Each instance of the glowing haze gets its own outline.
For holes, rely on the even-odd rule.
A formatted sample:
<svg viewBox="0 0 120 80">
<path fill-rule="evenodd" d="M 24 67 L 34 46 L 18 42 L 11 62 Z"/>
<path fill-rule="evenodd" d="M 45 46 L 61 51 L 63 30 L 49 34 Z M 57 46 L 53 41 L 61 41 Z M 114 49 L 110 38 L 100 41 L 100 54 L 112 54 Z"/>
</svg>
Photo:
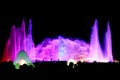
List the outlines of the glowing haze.
<svg viewBox="0 0 120 80">
<path fill-rule="evenodd" d="M 23 50 L 26 52 L 32 62 L 39 61 L 51 61 L 51 58 L 53 61 L 57 61 L 58 59 L 61 61 L 67 61 L 72 60 L 79 61 L 94 62 L 92 61 L 103 62 L 108 62 L 113 61 L 112 51 L 111 34 L 109 22 L 107 25 L 107 29 L 104 38 L 105 36 L 104 43 L 104 50 L 103 47 L 102 49 L 99 41 L 98 30 L 98 23 L 96 19 L 95 22 L 92 28 L 91 36 L 90 41 L 89 43 L 84 42 L 86 41 L 75 39 L 77 40 L 72 40 L 68 38 L 65 38 L 61 36 L 57 36 L 59 37 L 55 39 L 48 39 L 48 38 L 42 41 L 42 43 L 41 43 L 36 46 L 35 46 L 33 41 L 32 38 L 32 20 L 29 21 L 29 24 L 27 33 L 26 34 L 26 29 L 24 20 L 23 20 L 21 25 L 22 26 L 17 28 L 14 24 L 12 27 L 11 32 L 7 42 L 6 43 L 4 50 L 2 59 L 1 60 L 2 62 L 9 61 L 15 61 L 16 58 L 19 52 Z"/>
</svg>

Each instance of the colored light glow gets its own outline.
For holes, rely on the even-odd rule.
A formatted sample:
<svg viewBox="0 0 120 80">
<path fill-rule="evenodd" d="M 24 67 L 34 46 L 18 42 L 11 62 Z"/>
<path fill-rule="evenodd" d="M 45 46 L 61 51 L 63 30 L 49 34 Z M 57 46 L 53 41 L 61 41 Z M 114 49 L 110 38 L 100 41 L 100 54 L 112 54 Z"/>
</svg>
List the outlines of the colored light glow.
<svg viewBox="0 0 120 80">
<path fill-rule="evenodd" d="M 29 21 L 29 23 L 28 32 L 26 36 L 25 25 L 24 19 L 21 26 L 21 27 L 16 28 L 18 27 L 13 26 L 11 31 L 10 36 L 6 44 L 5 49 L 3 53 L 2 62 L 9 60 L 13 61 L 14 62 L 16 58 L 20 51 L 24 50 L 27 54 L 29 58 L 32 62 L 39 61 L 51 61 L 51 58 L 53 61 L 57 61 L 59 59 L 61 61 L 70 61 L 68 60 L 72 59 L 76 61 L 79 61 L 84 62 L 82 61 L 91 62 L 95 62 L 93 61 L 102 62 L 113 62 L 112 47 L 111 39 L 111 35 L 110 26 L 108 22 L 107 29 L 107 30 L 105 34 L 105 39 L 104 41 L 105 43 L 103 51 L 100 45 L 98 34 L 98 23 L 96 19 L 95 22 L 92 28 L 91 39 L 90 37 L 90 42 L 88 43 L 82 40 L 76 39 L 72 40 L 68 38 L 66 38 L 59 36 L 58 38 L 54 39 L 46 39 L 41 43 L 36 46 L 35 46 L 33 41 L 32 38 L 32 20 Z M 27 62 L 25 59 L 24 60 Z"/>
<path fill-rule="evenodd" d="M 22 59 L 19 61 L 19 65 L 27 64 L 27 62 L 23 59 Z"/>
<path fill-rule="evenodd" d="M 17 55 L 17 56 L 14 62 L 12 63 L 14 64 L 16 69 L 17 69 L 21 68 L 19 67 L 25 64 L 29 66 L 32 65 L 34 67 L 33 63 L 31 61 L 25 52 L 26 51 L 20 51 Z"/>
<path fill-rule="evenodd" d="M 77 61 L 73 59 L 71 59 L 67 61 L 67 66 L 69 66 L 72 61 L 73 65 L 73 69 L 75 64 L 77 65 Z"/>
</svg>

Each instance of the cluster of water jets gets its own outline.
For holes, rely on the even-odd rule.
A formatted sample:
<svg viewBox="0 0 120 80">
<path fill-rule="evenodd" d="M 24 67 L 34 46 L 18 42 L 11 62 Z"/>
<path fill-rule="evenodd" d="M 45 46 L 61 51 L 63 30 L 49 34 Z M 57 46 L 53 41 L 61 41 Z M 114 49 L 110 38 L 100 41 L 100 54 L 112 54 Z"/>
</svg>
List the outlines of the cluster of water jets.
<svg viewBox="0 0 120 80">
<path fill-rule="evenodd" d="M 92 31 L 90 41 L 89 43 L 84 42 L 86 41 L 75 39 L 77 40 L 71 40 L 68 38 L 64 38 L 60 36 L 57 37 L 59 38 L 53 39 L 46 39 L 42 42 L 36 46 L 35 46 L 33 41 L 32 38 L 32 21 L 30 18 L 29 25 L 27 34 L 26 36 L 26 31 L 24 19 L 21 25 L 21 27 L 16 27 L 14 24 L 12 27 L 10 35 L 6 44 L 5 49 L 3 53 L 3 56 L 1 60 L 3 62 L 7 61 L 11 61 L 15 62 L 16 58 L 18 58 L 19 52 L 21 51 L 25 51 L 31 61 L 34 62 L 37 60 L 38 61 L 52 61 L 50 60 L 57 61 L 68 61 L 72 59 L 73 60 L 77 61 L 94 62 L 94 61 L 99 62 L 113 62 L 112 47 L 110 26 L 108 22 L 107 27 L 107 29 L 105 33 L 104 40 L 104 48 L 101 48 L 100 41 L 99 43 L 98 28 L 98 23 L 96 19 L 95 22 L 92 28 Z"/>
</svg>

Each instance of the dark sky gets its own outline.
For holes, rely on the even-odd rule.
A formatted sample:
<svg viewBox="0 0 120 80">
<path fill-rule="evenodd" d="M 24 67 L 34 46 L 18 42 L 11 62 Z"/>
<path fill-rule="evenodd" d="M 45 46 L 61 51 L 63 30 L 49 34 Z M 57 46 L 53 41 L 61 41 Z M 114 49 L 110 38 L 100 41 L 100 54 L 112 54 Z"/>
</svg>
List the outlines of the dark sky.
<svg viewBox="0 0 120 80">
<path fill-rule="evenodd" d="M 24 18 L 26 22 L 26 27 L 28 24 L 28 22 L 30 18 L 32 19 L 33 27 L 33 39 L 36 45 L 42 41 L 47 37 L 51 38 L 55 38 L 59 35 L 63 35 L 65 37 L 75 38 L 79 39 L 83 39 L 87 42 L 89 42 L 91 28 L 94 23 L 95 19 L 99 20 L 98 21 L 99 27 L 99 33 L 101 45 L 103 43 L 104 31 L 105 33 L 107 23 L 109 20 L 112 33 L 112 40 L 113 54 L 115 58 L 120 59 L 120 49 L 119 44 L 120 46 L 120 41 L 119 36 L 120 32 L 119 28 L 120 24 L 119 25 L 120 20 L 120 16 L 117 10 L 112 9 L 111 7 L 101 8 L 100 7 L 96 9 L 92 8 L 82 8 L 76 7 L 78 8 L 73 8 L 69 7 L 71 8 L 50 8 L 38 9 L 37 7 L 37 10 L 31 9 L 32 10 L 28 9 L 13 10 L 14 12 L 7 14 L 1 14 L 0 17 L 0 55 L 2 52 L 4 47 L 7 40 L 8 39 L 11 27 L 15 24 L 15 25 L 19 26 Z M 20 14 L 18 14 L 22 11 L 24 13 Z M 19 12 L 17 12 L 18 10 Z M 103 9 L 105 10 L 102 10 Z M 113 13 L 115 14 L 112 14 Z"/>
</svg>

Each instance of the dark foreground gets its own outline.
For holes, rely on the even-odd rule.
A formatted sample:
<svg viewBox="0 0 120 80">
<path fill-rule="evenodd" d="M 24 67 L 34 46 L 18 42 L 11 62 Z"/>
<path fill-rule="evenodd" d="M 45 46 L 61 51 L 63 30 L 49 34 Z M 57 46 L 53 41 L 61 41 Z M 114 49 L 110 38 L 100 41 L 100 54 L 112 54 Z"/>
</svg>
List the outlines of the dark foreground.
<svg viewBox="0 0 120 80">
<path fill-rule="evenodd" d="M 48 79 L 46 80 L 54 79 L 59 80 L 57 79 L 62 80 L 66 79 L 69 80 L 67 79 L 80 80 L 82 78 L 91 78 L 93 77 L 97 79 L 100 78 L 102 79 L 103 77 L 107 77 L 109 78 L 113 76 L 113 75 L 117 77 L 118 76 L 119 78 L 120 68 L 120 63 L 81 63 L 79 62 L 77 66 L 76 64 L 74 68 L 73 69 L 73 65 L 71 62 L 70 66 L 67 66 L 65 61 L 60 61 L 56 62 L 38 62 L 34 63 L 35 67 L 34 69 L 32 66 L 27 67 L 29 66 L 25 65 L 21 66 L 19 70 L 16 70 L 15 67 L 14 67 L 12 62 L 1 63 L 0 66 L 0 80 L 12 80 L 10 79 L 15 80 L 43 80 Z M 96 78 L 97 76 L 98 78 Z"/>
</svg>

